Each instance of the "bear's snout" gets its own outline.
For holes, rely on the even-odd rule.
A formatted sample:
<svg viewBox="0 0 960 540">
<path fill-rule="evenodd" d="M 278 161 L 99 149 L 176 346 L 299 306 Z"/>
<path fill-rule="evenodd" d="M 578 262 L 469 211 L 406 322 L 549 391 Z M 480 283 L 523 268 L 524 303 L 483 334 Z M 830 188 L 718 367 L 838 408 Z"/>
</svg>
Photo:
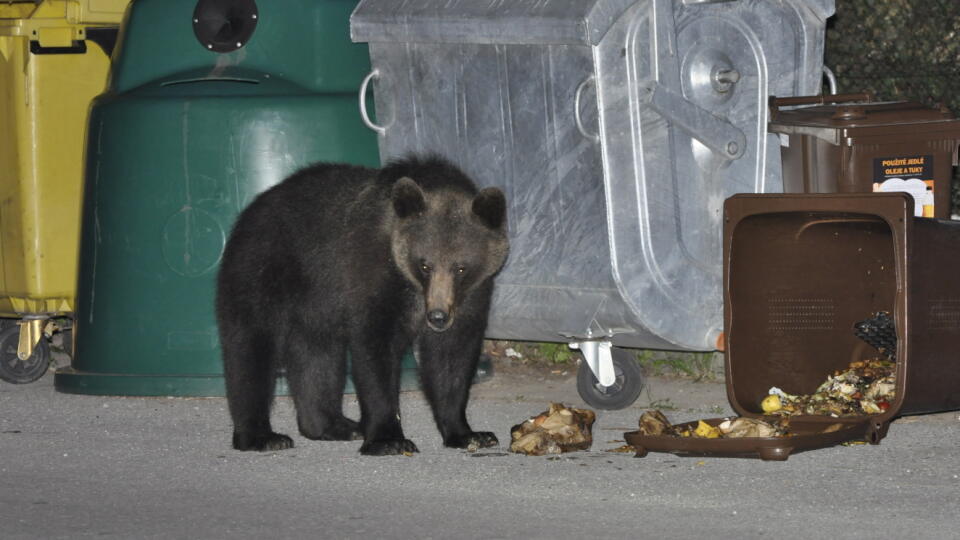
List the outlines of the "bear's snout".
<svg viewBox="0 0 960 540">
<path fill-rule="evenodd" d="M 441 332 L 447 329 L 451 320 L 450 316 L 445 310 L 435 309 L 427 312 L 427 324 L 435 331 Z"/>
</svg>

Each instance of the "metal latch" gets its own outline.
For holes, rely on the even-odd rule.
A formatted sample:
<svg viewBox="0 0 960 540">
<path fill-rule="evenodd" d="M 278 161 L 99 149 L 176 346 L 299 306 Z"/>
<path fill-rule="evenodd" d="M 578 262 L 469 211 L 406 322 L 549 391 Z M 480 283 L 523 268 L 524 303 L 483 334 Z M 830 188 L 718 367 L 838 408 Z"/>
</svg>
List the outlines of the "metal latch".
<svg viewBox="0 0 960 540">
<path fill-rule="evenodd" d="M 729 160 L 738 159 L 744 154 L 746 147 L 746 138 L 742 131 L 725 119 L 715 115 L 663 85 L 651 80 L 640 85 L 640 97 L 649 107 L 719 155 Z M 728 73 L 724 79 L 730 83 L 733 79 Z"/>
</svg>

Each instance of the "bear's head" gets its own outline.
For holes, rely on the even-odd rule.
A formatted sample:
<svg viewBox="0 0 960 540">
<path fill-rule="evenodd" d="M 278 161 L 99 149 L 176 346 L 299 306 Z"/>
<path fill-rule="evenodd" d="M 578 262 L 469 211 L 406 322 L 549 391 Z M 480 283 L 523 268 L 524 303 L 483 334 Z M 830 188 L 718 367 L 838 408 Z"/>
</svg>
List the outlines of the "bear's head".
<svg viewBox="0 0 960 540">
<path fill-rule="evenodd" d="M 402 177 L 394 183 L 391 194 L 394 217 L 391 234 L 392 256 L 401 273 L 423 294 L 425 322 L 431 330 L 442 332 L 452 325 L 464 298 L 496 274 L 504 264 L 509 250 L 506 229 L 506 202 L 503 193 L 498 188 L 486 188 L 478 192 L 466 189 L 461 185 L 438 185 L 425 189 L 410 177 Z"/>
</svg>

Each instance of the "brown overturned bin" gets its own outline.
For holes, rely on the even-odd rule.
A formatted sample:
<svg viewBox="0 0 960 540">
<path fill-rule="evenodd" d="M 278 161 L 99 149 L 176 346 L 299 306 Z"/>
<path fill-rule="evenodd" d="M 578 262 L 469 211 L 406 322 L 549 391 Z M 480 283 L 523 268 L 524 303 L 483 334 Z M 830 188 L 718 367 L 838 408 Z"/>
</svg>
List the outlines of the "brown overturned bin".
<svg viewBox="0 0 960 540">
<path fill-rule="evenodd" d="M 791 417 L 792 438 L 704 439 L 641 436 L 637 431 L 626 436 L 641 456 L 650 450 L 682 454 L 750 456 L 783 461 L 796 452 L 860 439 L 879 444 L 895 416 L 960 409 L 960 222 L 914 217 L 912 199 L 905 193 L 872 194 L 737 194 L 725 202 L 723 259 L 726 384 L 729 402 L 739 416 L 763 418 L 761 402 L 773 386 L 793 395 L 813 394 L 826 377 L 856 361 L 878 356 L 878 351 L 854 336 L 854 324 L 882 310 L 891 314 L 896 324 L 896 397 L 882 414 L 855 417 L 799 416 Z M 723 419 L 707 420 L 714 425 Z"/>
<path fill-rule="evenodd" d="M 948 218 L 950 214 L 950 188 L 953 167 L 957 165 L 957 150 L 960 143 L 960 122 L 945 108 L 930 108 L 916 102 L 872 102 L 871 94 L 845 94 L 847 95 L 785 98 L 771 98 L 769 132 L 780 134 L 784 187 L 786 193 L 831 193 L 893 191 L 908 191 L 915 199 L 914 213 L 918 216 Z M 787 109 L 783 107 L 819 104 L 820 105 Z"/>
</svg>

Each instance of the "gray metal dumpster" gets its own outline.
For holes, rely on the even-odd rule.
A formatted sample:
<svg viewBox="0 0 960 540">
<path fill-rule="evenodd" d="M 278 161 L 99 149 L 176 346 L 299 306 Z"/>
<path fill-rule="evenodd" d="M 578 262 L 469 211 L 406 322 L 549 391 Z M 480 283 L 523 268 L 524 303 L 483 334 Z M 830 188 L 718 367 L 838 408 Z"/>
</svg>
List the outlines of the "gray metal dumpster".
<svg viewBox="0 0 960 540">
<path fill-rule="evenodd" d="M 522 0 L 500 1 L 444 0 L 362 0 L 351 17 L 352 40 L 369 43 L 372 71 L 361 90 L 361 107 L 371 82 L 378 118 L 364 117 L 379 134 L 380 157 L 385 160 L 413 151 L 438 153 L 456 162 L 481 184 L 503 187 L 510 204 L 511 256 L 497 283 L 488 333 L 491 338 L 572 342 L 676 350 L 714 350 L 722 333 L 721 208 L 726 197 L 739 192 L 782 192 L 778 139 L 767 133 L 767 96 L 808 95 L 820 92 L 825 19 L 833 13 L 834 0 Z M 609 355 L 600 367 L 585 348 L 585 356 L 601 382 L 611 382 Z"/>
</svg>

